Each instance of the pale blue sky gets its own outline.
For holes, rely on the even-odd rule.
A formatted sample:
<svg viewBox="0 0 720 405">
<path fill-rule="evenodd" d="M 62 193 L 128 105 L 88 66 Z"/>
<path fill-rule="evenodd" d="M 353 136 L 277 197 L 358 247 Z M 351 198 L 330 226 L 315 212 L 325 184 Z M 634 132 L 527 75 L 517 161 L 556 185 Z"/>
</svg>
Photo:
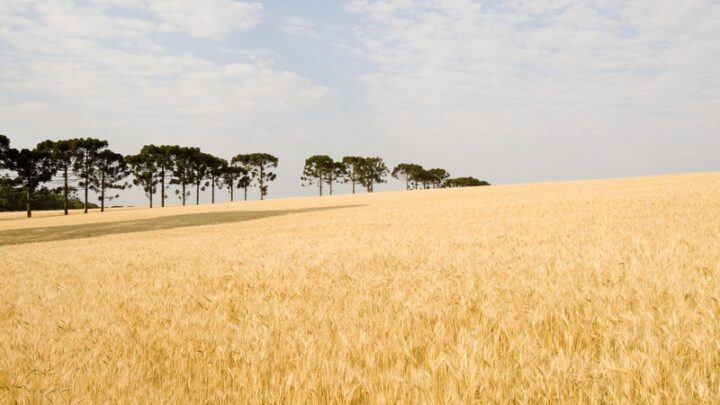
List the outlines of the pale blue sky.
<svg viewBox="0 0 720 405">
<path fill-rule="evenodd" d="M 503 183 L 720 170 L 720 4 L 715 0 L 528 0 L 488 1 L 456 0 L 277 1 L 107 0 L 62 1 L 0 0 L 0 132 L 9 136 L 15 146 L 30 147 L 42 139 L 90 136 L 108 139 L 115 150 L 129 155 L 146 143 L 195 145 L 227 159 L 237 153 L 265 151 L 280 157 L 279 179 L 270 188 L 270 197 L 314 194 L 315 190 L 299 187 L 303 160 L 310 154 L 383 156 L 389 166 L 406 161 L 447 169 L 455 176 L 472 176 Z M 129 192 L 122 204 L 141 204 L 142 197 Z M 378 190 L 399 189 L 402 184 L 392 181 Z"/>
</svg>

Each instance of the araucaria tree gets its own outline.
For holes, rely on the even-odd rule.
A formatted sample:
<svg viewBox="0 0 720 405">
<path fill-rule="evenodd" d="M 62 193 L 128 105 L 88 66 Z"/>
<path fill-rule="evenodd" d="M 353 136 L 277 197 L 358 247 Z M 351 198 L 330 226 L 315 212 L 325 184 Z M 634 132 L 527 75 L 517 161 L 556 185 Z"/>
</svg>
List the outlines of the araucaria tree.
<svg viewBox="0 0 720 405">
<path fill-rule="evenodd" d="M 319 191 L 319 195 L 323 196 L 323 186 L 331 174 L 330 174 L 333 170 L 335 163 L 332 158 L 326 155 L 315 155 L 306 159 L 302 177 L 300 178 L 303 182 L 303 186 L 317 184 Z"/>
<path fill-rule="evenodd" d="M 444 187 L 445 181 L 450 177 L 450 173 L 444 169 L 440 168 L 434 168 L 427 171 L 429 181 L 433 188 L 439 188 Z"/>
<path fill-rule="evenodd" d="M 91 138 L 77 139 L 75 151 L 74 171 L 78 176 L 80 180 L 80 186 L 84 188 L 84 212 L 88 213 L 88 192 L 90 188 L 90 184 L 97 168 L 98 158 L 100 152 L 108 147 L 108 141 Z"/>
<path fill-rule="evenodd" d="M 248 188 L 252 187 L 254 179 L 253 173 L 252 154 L 238 154 L 232 158 L 231 165 L 241 167 L 245 172 L 243 176 L 238 179 L 238 187 L 244 189 L 244 200 L 247 201 Z"/>
<path fill-rule="evenodd" d="M 209 170 L 209 165 L 211 161 L 211 156 L 205 153 L 200 152 L 192 155 L 190 167 L 191 169 L 191 178 L 192 182 L 196 187 L 196 205 L 200 205 L 200 191 L 204 191 L 206 186 L 209 185 L 208 182 L 204 182 L 208 176 Z"/>
<path fill-rule="evenodd" d="M 211 187 L 211 201 L 213 205 L 215 202 L 215 188 L 222 188 L 224 185 L 224 176 L 227 172 L 228 162 L 224 159 L 210 155 L 208 155 L 208 177 Z M 232 187 L 232 183 L 228 183 L 229 187 Z"/>
<path fill-rule="evenodd" d="M 61 174 L 63 178 L 63 199 L 64 215 L 69 215 L 69 195 L 70 193 L 69 178 L 70 173 L 73 169 L 76 158 L 77 143 L 77 139 L 70 139 L 57 141 L 47 140 L 37 145 L 37 149 L 49 153 L 57 169 Z"/>
<path fill-rule="evenodd" d="M 396 166 L 392 171 L 391 176 L 399 180 L 404 180 L 406 186 L 406 190 L 410 189 L 412 183 L 416 181 L 423 171 L 422 166 L 416 164 L 406 163 L 401 163 Z"/>
<path fill-rule="evenodd" d="M 150 145 L 146 145 L 141 149 L 140 154 L 146 155 L 153 160 L 157 169 L 157 173 L 160 192 L 161 207 L 165 207 L 166 191 L 166 182 L 172 173 L 173 167 L 173 153 L 175 146 L 163 145 L 158 146 L 151 144 Z"/>
<path fill-rule="evenodd" d="M 138 186 L 142 187 L 149 199 L 149 207 L 153 209 L 153 195 L 156 191 L 156 187 L 158 182 L 157 174 L 157 170 L 154 158 L 149 154 L 138 153 L 139 154 L 126 157 L 126 161 L 129 165 L 133 178 L 133 183 Z"/>
<path fill-rule="evenodd" d="M 387 167 L 384 162 L 380 157 L 369 157 L 364 159 L 363 164 L 359 167 L 359 171 L 361 183 L 364 186 L 368 193 L 374 192 L 374 185 L 380 183 L 385 183 L 388 172 Z"/>
<path fill-rule="evenodd" d="M 333 184 L 336 182 L 342 182 L 345 178 L 347 169 L 345 165 L 341 161 L 333 162 L 333 163 L 326 175 L 326 181 L 329 187 L 329 194 L 333 196 Z"/>
<path fill-rule="evenodd" d="M 254 180 L 258 183 L 260 190 L 260 198 L 262 201 L 267 194 L 267 183 L 276 180 L 276 174 L 270 170 L 277 167 L 278 163 L 278 158 L 272 155 L 265 153 L 254 153 L 249 156 L 251 170 L 250 172 Z"/>
<path fill-rule="evenodd" d="M 34 194 L 37 189 L 41 184 L 50 180 L 57 170 L 51 156 L 47 151 L 36 149 L 31 150 L 27 149 L 18 150 L 9 147 L 9 142 L 0 135 L 0 166 L 16 174 L 10 180 L 10 186 L 21 188 L 24 191 L 26 200 L 26 210 L 28 219 L 32 217 L 32 205 Z"/>
<path fill-rule="evenodd" d="M 230 164 L 225 166 L 222 175 L 222 179 L 224 183 L 228 187 L 230 195 L 230 201 L 233 202 L 234 200 L 234 191 L 236 187 L 242 188 L 246 184 L 243 179 L 247 179 L 247 170 L 243 167 Z"/>
<path fill-rule="evenodd" d="M 361 182 L 361 178 L 360 176 L 363 163 L 364 165 L 365 158 L 356 156 L 347 156 L 342 158 L 342 163 L 344 166 L 344 176 L 346 181 L 352 183 L 352 193 L 355 194 L 356 190 L 356 184 Z"/>
<path fill-rule="evenodd" d="M 122 155 L 107 149 L 99 153 L 97 159 L 97 169 L 90 183 L 90 189 L 99 194 L 100 206 L 101 212 L 104 212 L 106 199 L 111 200 L 120 196 L 117 194 L 108 197 L 105 192 L 109 189 L 125 189 L 129 184 L 120 182 L 130 175 L 130 171 Z"/>
<path fill-rule="evenodd" d="M 201 154 L 199 148 L 192 148 L 175 146 L 171 148 L 171 153 L 173 164 L 173 168 L 171 184 L 180 185 L 180 190 L 176 190 L 176 193 L 181 193 L 182 205 L 185 206 L 188 193 L 186 189 L 188 184 L 193 183 L 193 170 L 192 163 L 195 158 L 195 156 Z"/>
</svg>

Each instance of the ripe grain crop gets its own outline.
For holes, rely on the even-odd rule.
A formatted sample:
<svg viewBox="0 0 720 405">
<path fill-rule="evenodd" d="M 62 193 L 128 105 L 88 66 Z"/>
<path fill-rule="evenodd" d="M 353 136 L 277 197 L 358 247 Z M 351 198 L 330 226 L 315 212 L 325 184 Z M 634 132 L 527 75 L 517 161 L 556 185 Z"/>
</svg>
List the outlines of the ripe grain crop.
<svg viewBox="0 0 720 405">
<path fill-rule="evenodd" d="M 0 240 L 5 232 L 128 221 L 137 221 L 137 231 L 81 238 L 0 246 L 0 402 L 255 403 L 720 403 L 720 173 L 656 177 L 295 199 L 198 207 L 118 211 L 0 222 Z M 287 214 L 192 226 L 143 229 L 143 221 L 164 216 L 283 209 Z"/>
</svg>

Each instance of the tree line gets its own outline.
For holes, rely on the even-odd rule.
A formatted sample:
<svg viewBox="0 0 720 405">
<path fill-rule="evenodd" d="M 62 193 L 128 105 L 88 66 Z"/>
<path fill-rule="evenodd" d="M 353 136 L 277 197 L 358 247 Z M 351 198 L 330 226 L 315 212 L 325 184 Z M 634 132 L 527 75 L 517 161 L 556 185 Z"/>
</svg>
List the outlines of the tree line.
<svg viewBox="0 0 720 405">
<path fill-rule="evenodd" d="M 371 193 L 375 184 L 385 183 L 388 175 L 405 182 L 406 190 L 417 189 L 482 186 L 490 184 L 472 177 L 450 178 L 450 174 L 446 169 L 436 168 L 426 170 L 418 164 L 402 163 L 398 165 L 390 172 L 381 158 L 377 157 L 369 157 L 347 156 L 337 161 L 326 155 L 314 155 L 306 159 L 302 176 L 303 186 L 317 185 L 320 197 L 325 187 L 332 196 L 334 183 L 351 183 L 353 195 L 356 191 L 356 185 L 362 186 L 366 191 Z"/>
<path fill-rule="evenodd" d="M 108 141 L 92 138 L 78 138 L 54 141 L 50 140 L 41 142 L 31 149 L 14 149 L 6 136 L 0 134 L 0 174 L 0 198 L 3 192 L 14 196 L 10 200 L 24 202 L 28 217 L 32 216 L 32 209 L 52 207 L 61 199 L 65 215 L 81 202 L 85 213 L 95 205 L 88 200 L 91 191 L 97 194 L 101 212 L 105 211 L 106 204 L 119 196 L 118 191 L 136 186 L 145 192 L 151 209 L 155 205 L 154 196 L 158 194 L 160 206 L 164 207 L 168 197 L 166 191 L 175 185 L 175 195 L 185 206 L 194 189 L 195 204 L 200 204 L 200 193 L 210 188 L 211 202 L 215 203 L 216 190 L 228 188 L 231 202 L 235 200 L 235 189 L 242 189 L 244 200 L 248 199 L 248 189 L 257 186 L 262 201 L 267 194 L 269 184 L 276 179 L 277 157 L 266 153 L 239 154 L 228 160 L 203 152 L 200 148 L 174 145 L 144 145 L 137 154 L 126 156 L 110 150 Z M 426 170 L 415 164 L 400 164 L 390 172 L 381 157 L 346 156 L 337 162 L 325 155 L 316 155 L 306 159 L 301 179 L 304 185 L 317 185 L 321 196 L 325 187 L 333 194 L 333 183 L 351 183 L 354 194 L 358 185 L 371 193 L 375 184 L 385 183 L 388 175 L 405 181 L 407 189 L 476 186 L 489 184 L 470 177 L 451 179 L 449 173 L 443 169 Z M 55 189 L 45 187 L 46 183 L 60 183 Z M 77 197 L 77 192 L 82 192 L 82 199 Z"/>
<path fill-rule="evenodd" d="M 107 141 L 91 138 L 79 138 L 55 141 L 49 140 L 39 143 L 34 149 L 17 149 L 10 147 L 10 140 L 5 136 L 0 134 L 0 169 L 5 173 L 0 178 L 0 190 L 22 196 L 27 214 L 31 218 L 33 207 L 44 207 L 37 197 L 54 199 L 56 195 L 60 194 L 65 215 L 76 206 L 75 192 L 82 191 L 84 212 L 95 205 L 89 202 L 90 190 L 98 195 L 100 211 L 105 212 L 105 203 L 119 197 L 116 191 L 136 186 L 142 189 L 148 198 L 150 209 L 154 206 L 154 195 L 159 194 L 160 204 L 163 208 L 168 197 L 166 191 L 172 185 L 177 185 L 176 196 L 185 206 L 193 188 L 195 191 L 195 203 L 200 205 L 200 192 L 210 188 L 214 204 L 216 189 L 228 188 L 233 202 L 236 188 L 243 189 L 246 201 L 249 188 L 258 185 L 261 200 L 267 195 L 268 184 L 277 178 L 274 169 L 278 164 L 278 158 L 266 153 L 238 154 L 229 161 L 203 152 L 199 148 L 173 145 L 146 145 L 135 155 L 124 156 L 111 150 Z M 53 181 L 61 182 L 60 186 L 53 190 L 40 186 Z M 126 181 L 131 176 L 132 182 Z"/>
</svg>

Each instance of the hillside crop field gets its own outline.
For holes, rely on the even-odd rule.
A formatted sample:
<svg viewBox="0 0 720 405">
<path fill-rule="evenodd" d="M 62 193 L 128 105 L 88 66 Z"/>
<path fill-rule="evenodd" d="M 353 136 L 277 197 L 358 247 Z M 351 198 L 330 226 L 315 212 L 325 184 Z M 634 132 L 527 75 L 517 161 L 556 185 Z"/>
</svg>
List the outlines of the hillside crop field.
<svg viewBox="0 0 720 405">
<path fill-rule="evenodd" d="M 0 221 L 0 403 L 66 402 L 71 403 L 476 403 L 720 403 L 720 173 L 352 195 L 157 209 L 131 209 L 20 220 L 7 213 Z"/>
</svg>

